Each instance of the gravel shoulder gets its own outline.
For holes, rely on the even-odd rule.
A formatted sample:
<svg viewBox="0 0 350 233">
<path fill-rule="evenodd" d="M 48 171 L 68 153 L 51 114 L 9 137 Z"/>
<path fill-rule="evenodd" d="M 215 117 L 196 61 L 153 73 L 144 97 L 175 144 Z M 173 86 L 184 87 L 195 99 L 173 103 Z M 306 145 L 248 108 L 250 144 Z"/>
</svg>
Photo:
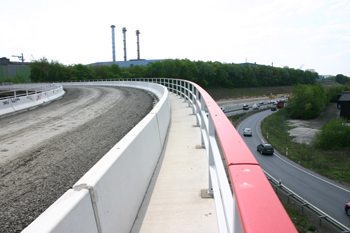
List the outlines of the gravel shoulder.
<svg viewBox="0 0 350 233">
<path fill-rule="evenodd" d="M 63 194 L 79 179 L 126 134 L 145 116 L 152 110 L 155 100 L 151 95 L 138 89 L 113 87 L 72 87 L 65 87 L 67 93 L 61 98 L 45 106 L 41 106 L 33 110 L 6 117 L 0 119 L 0 212 L 0 232 L 20 232 L 44 211 Z"/>
</svg>

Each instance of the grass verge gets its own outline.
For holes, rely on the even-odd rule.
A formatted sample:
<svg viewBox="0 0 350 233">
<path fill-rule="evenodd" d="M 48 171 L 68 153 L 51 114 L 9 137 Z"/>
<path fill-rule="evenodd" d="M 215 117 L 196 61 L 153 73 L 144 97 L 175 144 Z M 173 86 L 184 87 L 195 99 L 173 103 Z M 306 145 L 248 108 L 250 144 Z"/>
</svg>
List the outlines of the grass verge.
<svg viewBox="0 0 350 233">
<path fill-rule="evenodd" d="M 308 220 L 307 216 L 303 215 L 304 214 L 299 214 L 299 211 L 289 206 L 284 206 L 286 210 L 292 221 L 297 229 L 299 233 L 306 233 L 310 231 L 315 231 L 316 229 L 315 225 L 311 224 Z"/>
<path fill-rule="evenodd" d="M 279 152 L 295 162 L 324 176 L 342 183 L 350 184 L 350 170 L 348 169 L 350 166 L 350 149 L 328 150 L 323 150 L 304 144 L 297 143 L 292 141 L 293 137 L 289 136 L 288 130 L 292 129 L 286 122 L 287 118 L 283 109 L 273 114 L 272 114 L 262 122 L 262 130 L 263 134 L 269 143 L 271 143 Z M 286 148 L 288 148 L 288 155 L 286 155 Z M 268 132 L 268 138 L 266 137 Z"/>
</svg>

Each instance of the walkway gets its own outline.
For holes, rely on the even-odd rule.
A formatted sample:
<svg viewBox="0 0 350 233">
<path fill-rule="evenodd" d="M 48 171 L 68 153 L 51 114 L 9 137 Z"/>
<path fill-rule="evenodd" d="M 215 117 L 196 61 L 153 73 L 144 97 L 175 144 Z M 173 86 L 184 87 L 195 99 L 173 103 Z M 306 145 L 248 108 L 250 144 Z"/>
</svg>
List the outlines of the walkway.
<svg viewBox="0 0 350 233">
<path fill-rule="evenodd" d="M 171 122 L 168 136 L 163 153 L 160 159 L 138 216 L 131 232 L 136 233 L 141 232 L 145 233 L 182 232 L 218 232 L 215 205 L 213 198 L 201 198 L 201 190 L 208 188 L 209 179 L 208 176 L 208 163 L 205 149 L 195 149 L 201 142 L 200 128 L 195 126 L 197 121 L 192 113 L 192 109 L 184 101 L 174 94 L 170 94 L 171 110 Z"/>
</svg>

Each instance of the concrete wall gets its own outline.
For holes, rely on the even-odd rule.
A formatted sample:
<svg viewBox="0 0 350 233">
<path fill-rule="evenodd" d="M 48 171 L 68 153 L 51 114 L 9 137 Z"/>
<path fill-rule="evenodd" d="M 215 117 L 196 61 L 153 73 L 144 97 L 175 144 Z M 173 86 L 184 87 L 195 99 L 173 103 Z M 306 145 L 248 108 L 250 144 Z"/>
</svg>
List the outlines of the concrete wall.
<svg viewBox="0 0 350 233">
<path fill-rule="evenodd" d="M 12 65 L 14 66 L 0 66 L 0 80 L 6 78 L 6 77 L 15 78 L 13 77 L 17 74 L 23 75 L 21 76 L 26 80 L 31 80 L 29 79 L 30 73 L 30 67 L 28 66 Z"/>
<path fill-rule="evenodd" d="M 157 163 L 162 151 L 170 121 L 170 104 L 168 96 L 168 90 L 164 87 L 158 84 L 143 82 L 110 82 L 78 83 L 78 85 L 107 85 L 136 87 L 145 90 L 150 91 L 158 97 L 159 101 L 152 111 L 144 118 L 74 185 L 72 189 L 68 191 L 22 232 L 26 233 L 31 232 L 130 232 L 146 192 Z"/>
</svg>

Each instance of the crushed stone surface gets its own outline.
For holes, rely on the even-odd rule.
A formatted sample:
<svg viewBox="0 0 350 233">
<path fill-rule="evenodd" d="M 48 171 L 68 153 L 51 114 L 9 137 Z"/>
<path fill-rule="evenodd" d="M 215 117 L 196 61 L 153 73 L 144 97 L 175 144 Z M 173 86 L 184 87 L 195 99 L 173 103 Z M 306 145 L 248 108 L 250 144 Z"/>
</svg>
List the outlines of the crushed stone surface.
<svg viewBox="0 0 350 233">
<path fill-rule="evenodd" d="M 35 109 L 0 118 L 0 232 L 20 232 L 34 220 L 62 195 L 69 189 L 104 155 L 146 115 L 150 112 L 156 101 L 150 94 L 138 89 L 114 87 L 83 87 L 67 86 L 65 95 L 60 99 Z"/>
</svg>

